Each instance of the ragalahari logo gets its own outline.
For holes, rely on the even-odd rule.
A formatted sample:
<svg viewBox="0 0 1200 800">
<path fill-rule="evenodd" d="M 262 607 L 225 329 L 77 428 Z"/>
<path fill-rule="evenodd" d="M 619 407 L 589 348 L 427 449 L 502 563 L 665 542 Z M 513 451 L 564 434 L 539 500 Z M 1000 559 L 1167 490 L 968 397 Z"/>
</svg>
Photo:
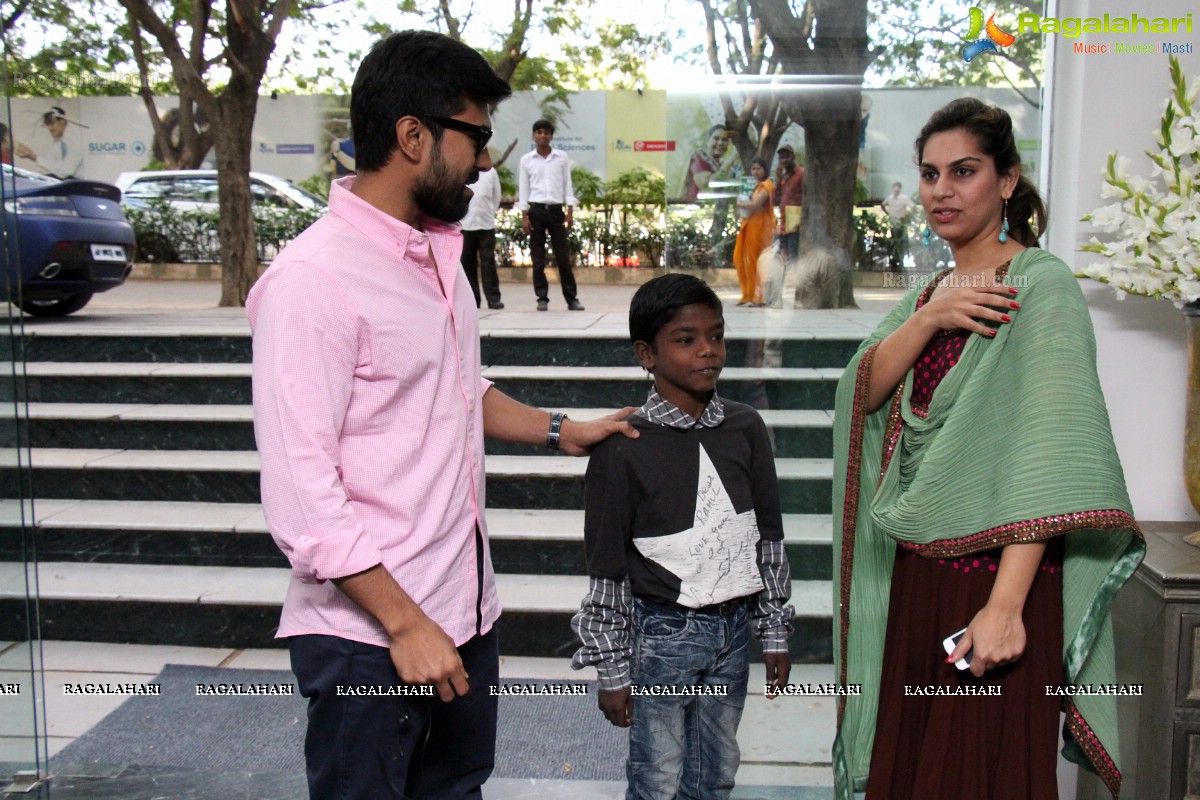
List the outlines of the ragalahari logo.
<svg viewBox="0 0 1200 800">
<path fill-rule="evenodd" d="M 994 14 L 988 17 L 985 24 L 984 12 L 979 7 L 971 7 L 968 13 L 969 30 L 963 38 L 969 43 L 963 47 L 962 54 L 964 59 L 968 64 L 977 56 L 985 52 L 999 52 L 997 47 L 1007 47 L 1013 44 L 1017 37 L 1000 29 L 995 23 Z M 986 38 L 979 38 L 983 32 L 987 34 Z"/>
</svg>

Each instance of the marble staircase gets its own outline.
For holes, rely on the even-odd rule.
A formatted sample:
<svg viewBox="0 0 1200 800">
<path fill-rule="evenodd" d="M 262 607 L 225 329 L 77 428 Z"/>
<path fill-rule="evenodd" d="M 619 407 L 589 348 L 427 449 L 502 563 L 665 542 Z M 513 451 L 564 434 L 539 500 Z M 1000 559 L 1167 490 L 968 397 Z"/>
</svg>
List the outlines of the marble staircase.
<svg viewBox="0 0 1200 800">
<path fill-rule="evenodd" d="M 248 331 L 237 321 L 205 330 L 133 325 L 38 327 L 25 338 L 24 431 L 0 442 L 6 456 L 0 460 L 0 639 L 21 640 L 27 622 L 20 599 L 27 587 L 20 523 L 35 524 L 41 637 L 48 639 L 219 647 L 272 647 L 288 565 L 269 537 L 259 504 L 259 465 L 253 442 Z M 831 547 L 829 507 L 832 473 L 832 409 L 836 379 L 872 322 L 833 317 L 827 326 L 730 310 L 729 359 L 720 383 L 723 395 L 759 406 L 775 440 L 798 627 L 792 650 L 796 661 L 823 665 L 831 662 Z M 582 479 L 587 462 L 526 447 L 488 443 L 488 493 L 493 555 L 505 610 L 500 629 L 503 653 L 515 656 L 563 657 L 575 646 L 567 622 L 586 590 L 582 545 Z M 647 378 L 633 363 L 619 320 L 563 314 L 564 328 L 550 329 L 552 315 L 530 316 L 544 327 L 484 326 L 484 374 L 507 394 L 582 419 L 644 400 Z"/>
</svg>

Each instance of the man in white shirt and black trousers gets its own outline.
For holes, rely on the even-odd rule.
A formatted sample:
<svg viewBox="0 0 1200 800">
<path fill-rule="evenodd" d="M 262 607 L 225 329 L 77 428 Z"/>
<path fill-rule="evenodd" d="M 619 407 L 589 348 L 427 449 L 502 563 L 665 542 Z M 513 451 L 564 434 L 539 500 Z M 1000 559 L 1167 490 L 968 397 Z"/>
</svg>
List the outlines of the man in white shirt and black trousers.
<svg viewBox="0 0 1200 800">
<path fill-rule="evenodd" d="M 569 310 L 582 311 L 585 307 L 578 301 L 576 283 L 572 271 L 566 230 L 572 225 L 573 207 L 577 201 L 574 195 L 570 172 L 570 162 L 566 153 L 551 147 L 555 128 L 549 120 L 540 119 L 531 127 L 535 148 L 522 157 L 519 164 L 519 188 L 518 207 L 522 213 L 523 230 L 529 235 L 534 287 L 539 311 L 547 311 L 549 306 L 549 286 L 545 271 L 545 235 L 549 232 L 564 296 Z"/>
</svg>

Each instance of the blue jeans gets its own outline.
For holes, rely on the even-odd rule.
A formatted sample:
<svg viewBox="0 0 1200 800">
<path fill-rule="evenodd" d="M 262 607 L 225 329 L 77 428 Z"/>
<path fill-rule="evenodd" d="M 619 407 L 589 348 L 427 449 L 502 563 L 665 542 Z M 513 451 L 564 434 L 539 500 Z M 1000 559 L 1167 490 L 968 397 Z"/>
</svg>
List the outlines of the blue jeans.
<svg viewBox="0 0 1200 800">
<path fill-rule="evenodd" d="M 750 628 L 748 610 L 744 603 L 734 612 L 723 615 L 677 609 L 634 598 L 634 655 L 633 682 L 636 690 L 680 686 L 727 687 L 727 695 L 661 696 L 640 694 L 633 698 L 627 800 L 716 800 L 730 797 L 740 758 L 736 735 L 744 706 L 748 681 Z"/>
</svg>

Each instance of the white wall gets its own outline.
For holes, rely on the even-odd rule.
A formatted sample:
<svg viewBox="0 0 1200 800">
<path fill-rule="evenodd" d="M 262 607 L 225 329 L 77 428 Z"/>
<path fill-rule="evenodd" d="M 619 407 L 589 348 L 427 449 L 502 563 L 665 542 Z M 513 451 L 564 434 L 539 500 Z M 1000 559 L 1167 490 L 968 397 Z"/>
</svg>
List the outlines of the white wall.
<svg viewBox="0 0 1200 800">
<path fill-rule="evenodd" d="M 1142 152 L 1154 146 L 1153 137 L 1169 87 L 1167 55 L 1074 54 L 1073 43 L 1132 43 L 1191 42 L 1193 53 L 1179 56 L 1186 75 L 1200 75 L 1200 28 L 1189 34 L 1085 34 L 1075 39 L 1051 34 L 1047 41 L 1054 46 L 1047 83 L 1051 93 L 1043 141 L 1051 141 L 1047 195 L 1052 220 L 1046 246 L 1077 269 L 1096 257 L 1077 249 L 1094 235 L 1090 225 L 1077 220 L 1100 204 L 1101 175 L 1109 152 L 1115 149 L 1132 159 L 1134 172 L 1149 175 L 1149 163 Z M 1173 304 L 1132 296 L 1118 303 L 1111 289 L 1089 280 L 1082 281 L 1096 327 L 1100 376 L 1135 511 L 1142 520 L 1197 520 L 1182 483 L 1182 451 L 1186 372 L 1185 326 Z M 1191 12 L 1200 24 L 1195 0 L 1160 0 L 1137 4 L 1116 0 L 1075 0 L 1058 3 L 1057 17 L 1129 16 L 1135 9 L 1141 16 L 1183 17 Z"/>
</svg>

